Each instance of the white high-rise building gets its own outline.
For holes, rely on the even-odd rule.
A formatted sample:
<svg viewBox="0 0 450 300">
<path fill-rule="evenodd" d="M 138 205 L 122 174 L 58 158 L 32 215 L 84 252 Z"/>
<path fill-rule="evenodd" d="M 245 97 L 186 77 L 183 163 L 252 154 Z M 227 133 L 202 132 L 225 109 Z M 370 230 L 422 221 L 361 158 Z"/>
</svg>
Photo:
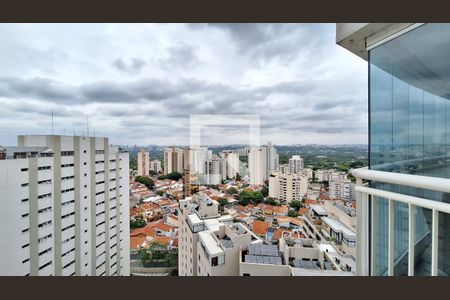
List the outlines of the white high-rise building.
<svg viewBox="0 0 450 300">
<path fill-rule="evenodd" d="M 308 179 L 306 175 L 300 174 L 283 174 L 280 172 L 273 172 L 269 177 L 269 197 L 275 198 L 281 201 L 291 202 L 293 200 L 301 200 L 307 192 L 308 186 Z"/>
<path fill-rule="evenodd" d="M 279 160 L 277 152 L 275 147 L 269 142 L 268 144 L 260 147 L 251 147 L 249 153 L 248 157 L 248 161 L 250 177 L 250 184 L 262 184 L 268 179 L 271 172 L 278 171 L 279 165 Z"/>
<path fill-rule="evenodd" d="M 227 163 L 225 158 L 217 157 L 219 156 L 214 155 L 212 159 L 206 161 L 205 164 L 205 173 L 201 178 L 203 179 L 201 183 L 215 185 L 215 184 L 219 184 L 223 181 L 222 180 L 226 179 L 227 171 Z"/>
<path fill-rule="evenodd" d="M 264 161 L 264 180 L 267 180 L 271 172 L 278 171 L 279 163 L 279 156 L 276 149 L 272 144 L 271 142 L 268 142 L 267 145 L 263 145 L 261 148 L 263 149 L 265 163 Z"/>
<path fill-rule="evenodd" d="M 162 171 L 161 162 L 160 160 L 154 160 L 150 161 L 150 170 L 156 173 L 158 173 Z"/>
<path fill-rule="evenodd" d="M 122 152 L 117 147 L 109 146 L 108 138 L 75 136 L 43 135 L 41 136 L 18 136 L 18 147 L 9 147 L 4 149 L 0 165 L 0 218 L 2 222 L 0 229 L 0 247 L 2 251 L 0 258 L 0 275 L 51 275 L 60 276 L 81 275 L 130 275 L 129 232 L 129 154 Z"/>
<path fill-rule="evenodd" d="M 207 149 L 206 147 L 191 147 L 189 150 L 185 151 L 185 160 L 188 164 L 186 167 L 190 170 L 191 174 L 200 174 L 198 175 L 206 174 L 206 168 L 205 164 L 208 160 L 212 159 L 212 151 Z"/>
<path fill-rule="evenodd" d="M 248 159 L 248 164 L 250 179 L 250 184 L 263 184 L 264 182 L 264 171 L 263 154 L 264 156 L 262 149 L 259 147 L 251 147 L 249 152 Z"/>
<path fill-rule="evenodd" d="M 225 151 L 220 154 L 221 156 L 222 157 L 226 159 L 226 177 L 231 179 L 236 177 L 237 173 L 239 173 L 239 166 L 240 164 L 239 155 L 237 152 L 229 151 Z"/>
<path fill-rule="evenodd" d="M 304 168 L 304 164 L 303 157 L 302 159 L 299 155 L 295 155 L 290 159 L 289 160 L 289 173 L 292 174 L 302 173 L 302 172 Z"/>
<path fill-rule="evenodd" d="M 149 176 L 150 164 L 150 156 L 149 152 L 144 150 L 145 149 L 140 149 L 142 150 L 138 152 L 137 157 L 137 176 Z"/>
<path fill-rule="evenodd" d="M 164 173 L 167 174 L 175 172 L 177 172 L 182 174 L 185 166 L 184 156 L 184 152 L 185 150 L 174 147 L 169 147 L 164 150 Z"/>
</svg>

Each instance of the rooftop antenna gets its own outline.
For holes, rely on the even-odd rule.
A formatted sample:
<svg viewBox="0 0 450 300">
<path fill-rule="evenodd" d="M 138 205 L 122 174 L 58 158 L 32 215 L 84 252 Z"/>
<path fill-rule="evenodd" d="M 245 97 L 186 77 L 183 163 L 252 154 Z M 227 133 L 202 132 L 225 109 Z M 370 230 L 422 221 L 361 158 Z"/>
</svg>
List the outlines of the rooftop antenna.
<svg viewBox="0 0 450 300">
<path fill-rule="evenodd" d="M 53 110 L 52 108 L 51 115 L 51 123 L 52 131 L 52 135 L 54 135 L 54 117 Z"/>
<path fill-rule="evenodd" d="M 89 123 L 88 116 L 86 117 L 87 127 L 87 135 L 89 138 Z"/>
<path fill-rule="evenodd" d="M 93 135 L 95 138 L 95 128 L 93 128 Z"/>
</svg>

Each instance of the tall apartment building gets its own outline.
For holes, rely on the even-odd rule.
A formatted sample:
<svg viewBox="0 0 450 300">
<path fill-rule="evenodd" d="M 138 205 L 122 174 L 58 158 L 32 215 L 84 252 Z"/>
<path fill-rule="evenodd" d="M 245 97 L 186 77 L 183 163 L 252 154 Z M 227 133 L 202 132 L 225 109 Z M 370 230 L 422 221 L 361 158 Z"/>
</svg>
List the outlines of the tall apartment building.
<svg viewBox="0 0 450 300">
<path fill-rule="evenodd" d="M 212 159 L 213 155 L 211 150 L 209 150 L 205 147 L 199 147 L 193 146 L 185 151 L 185 163 L 186 163 L 185 167 L 189 169 L 192 174 L 197 174 L 201 175 L 206 174 L 207 170 L 206 169 L 206 162 Z"/>
<path fill-rule="evenodd" d="M 222 180 L 226 179 L 227 169 L 227 162 L 225 158 L 218 157 L 217 155 L 213 155 L 213 157 L 205 162 L 205 172 L 202 177 L 201 175 L 202 180 L 201 183 L 214 185 L 219 184 L 223 181 Z"/>
<path fill-rule="evenodd" d="M 263 184 L 265 179 L 264 177 L 265 171 L 264 166 L 264 153 L 262 149 L 258 147 L 251 147 L 249 152 L 248 159 L 248 164 L 250 180 L 250 184 Z"/>
<path fill-rule="evenodd" d="M 350 188 L 351 184 L 351 180 L 338 178 L 338 179 L 330 181 L 329 184 L 329 193 L 332 198 L 336 198 L 343 199 L 347 201 L 351 201 L 351 190 Z"/>
<path fill-rule="evenodd" d="M 306 175 L 300 174 L 283 174 L 280 172 L 273 172 L 269 177 L 269 197 L 277 199 L 281 201 L 291 202 L 292 200 L 296 200 L 300 201 L 304 196 L 307 192 L 308 188 L 308 179 Z"/>
<path fill-rule="evenodd" d="M 226 159 L 226 177 L 230 179 L 235 178 L 237 174 L 239 171 L 240 164 L 239 155 L 237 152 L 231 151 L 224 151 L 220 153 L 220 156 Z"/>
<path fill-rule="evenodd" d="M 269 142 L 268 144 L 260 147 L 251 147 L 249 151 L 248 160 L 249 171 L 250 179 L 250 184 L 263 184 L 265 180 L 268 180 L 270 172 L 278 171 L 279 167 L 279 160 L 277 152 L 275 147 Z"/>
<path fill-rule="evenodd" d="M 298 173 L 302 173 L 304 168 L 304 163 L 303 158 L 302 158 L 298 155 L 294 155 L 289 160 L 288 167 L 289 165 L 289 173 L 294 174 Z"/>
<path fill-rule="evenodd" d="M 245 148 L 236 149 L 236 153 L 240 156 L 248 156 L 250 149 L 250 147 L 243 147 Z"/>
<path fill-rule="evenodd" d="M 357 275 L 450 275 L 450 116 L 450 79 L 448 54 L 450 50 L 450 24 L 380 23 L 343 23 L 336 26 L 336 43 L 368 61 L 369 75 L 369 167 L 352 171 L 357 180 L 356 192 L 357 224 Z M 363 180 L 370 182 L 363 186 Z"/>
<path fill-rule="evenodd" d="M 137 157 L 137 176 L 149 176 L 150 166 L 150 156 L 149 152 L 144 150 L 145 149 L 140 149 L 142 150 L 138 152 Z"/>
<path fill-rule="evenodd" d="M 0 218 L 2 222 L 0 229 L 0 245 L 2 252 L 0 259 L 0 275 L 53 275 L 58 276 L 81 275 L 129 275 L 129 154 L 122 152 L 116 147 L 109 146 L 108 138 L 51 135 L 43 136 L 18 136 L 18 146 L 4 148 L 4 155 L 0 161 Z"/>
<path fill-rule="evenodd" d="M 185 166 L 184 155 L 184 151 L 185 150 L 174 147 L 169 147 L 164 150 L 164 173 L 167 174 L 175 172 L 177 172 L 182 174 Z"/>
<path fill-rule="evenodd" d="M 150 170 L 156 173 L 158 173 L 162 171 L 161 161 L 159 160 L 154 160 L 150 161 Z"/>
</svg>

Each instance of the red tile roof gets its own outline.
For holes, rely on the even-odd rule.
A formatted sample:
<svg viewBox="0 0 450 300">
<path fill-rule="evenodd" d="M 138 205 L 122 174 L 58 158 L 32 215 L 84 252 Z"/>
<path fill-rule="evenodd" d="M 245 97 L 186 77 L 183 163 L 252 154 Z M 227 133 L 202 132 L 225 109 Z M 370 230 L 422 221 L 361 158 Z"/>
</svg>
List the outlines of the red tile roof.
<svg viewBox="0 0 450 300">
<path fill-rule="evenodd" d="M 130 239 L 130 248 L 133 249 L 139 249 L 144 242 L 146 241 L 146 237 L 136 236 L 131 236 Z"/>
<path fill-rule="evenodd" d="M 308 213 L 308 208 L 302 207 L 301 209 L 300 207 L 299 213 L 300 215 L 304 215 Z"/>
<path fill-rule="evenodd" d="M 269 223 L 263 221 L 255 220 L 252 225 L 252 230 L 255 234 L 260 235 L 265 235 L 267 232 L 270 225 Z"/>
<path fill-rule="evenodd" d="M 288 211 L 288 207 L 287 205 L 283 205 L 281 206 L 275 206 L 273 212 L 273 213 L 282 214 L 286 214 Z"/>
</svg>

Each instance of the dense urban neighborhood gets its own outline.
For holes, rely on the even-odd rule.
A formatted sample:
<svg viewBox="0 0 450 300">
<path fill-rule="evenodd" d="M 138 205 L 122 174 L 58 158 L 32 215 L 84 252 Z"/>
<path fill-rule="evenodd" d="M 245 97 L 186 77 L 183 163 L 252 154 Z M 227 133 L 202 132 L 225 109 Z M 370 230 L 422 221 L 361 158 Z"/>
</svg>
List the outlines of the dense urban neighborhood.
<svg viewBox="0 0 450 300">
<path fill-rule="evenodd" d="M 162 275 L 263 275 L 267 268 L 280 275 L 305 275 L 312 274 L 353 275 L 355 267 L 356 221 L 355 182 L 348 172 L 351 167 L 364 167 L 368 163 L 363 151 L 358 152 L 359 146 L 306 146 L 276 147 L 270 143 L 264 146 L 235 148 L 227 147 L 211 150 L 206 147 L 165 147 L 162 155 L 154 157 L 147 147 L 134 152 L 136 159 L 130 159 L 130 230 L 131 274 L 137 276 Z M 303 149 L 312 165 L 307 164 L 299 149 Z M 210 262 L 202 264 L 202 256 Z M 278 147 L 285 151 L 279 154 Z"/>
</svg>

